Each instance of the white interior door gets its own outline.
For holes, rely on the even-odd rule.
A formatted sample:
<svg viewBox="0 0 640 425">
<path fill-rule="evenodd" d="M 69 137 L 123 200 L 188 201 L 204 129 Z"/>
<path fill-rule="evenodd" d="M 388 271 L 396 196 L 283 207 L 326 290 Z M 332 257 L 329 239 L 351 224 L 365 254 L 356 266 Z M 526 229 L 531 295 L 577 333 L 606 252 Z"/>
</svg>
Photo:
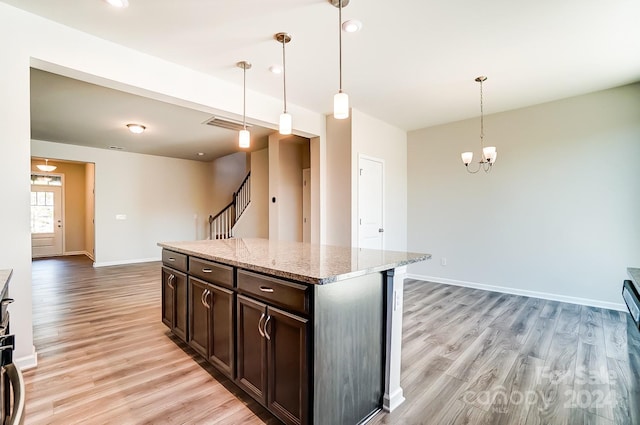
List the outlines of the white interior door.
<svg viewBox="0 0 640 425">
<path fill-rule="evenodd" d="M 63 254 L 62 190 L 61 186 L 50 186 L 33 184 L 31 187 L 31 223 L 32 245 L 32 257 L 58 256 Z"/>
<path fill-rule="evenodd" d="M 383 215 L 384 207 L 384 163 L 382 160 L 360 156 L 359 161 L 358 196 L 358 208 L 359 220 L 358 243 L 360 248 L 383 249 L 384 245 L 384 219 Z"/>
<path fill-rule="evenodd" d="M 307 168 L 302 170 L 303 180 L 303 242 L 311 242 L 311 175 L 311 169 Z"/>
</svg>

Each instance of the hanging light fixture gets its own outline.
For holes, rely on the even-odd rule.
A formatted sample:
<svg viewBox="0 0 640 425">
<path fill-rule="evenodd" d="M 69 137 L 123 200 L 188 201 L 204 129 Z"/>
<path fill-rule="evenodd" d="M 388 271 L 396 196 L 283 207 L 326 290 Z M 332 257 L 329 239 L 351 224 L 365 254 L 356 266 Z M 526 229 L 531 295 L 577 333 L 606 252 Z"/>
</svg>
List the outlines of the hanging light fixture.
<svg viewBox="0 0 640 425">
<path fill-rule="evenodd" d="M 473 159 L 473 152 L 465 152 L 461 154 L 461 159 L 469 173 L 477 173 L 481 168 L 486 172 L 490 172 L 497 157 L 497 152 L 495 146 L 484 147 L 484 128 L 483 105 L 483 92 L 482 83 L 488 78 L 485 76 L 480 76 L 475 79 L 475 81 L 480 83 L 480 110 L 481 114 L 480 119 L 480 141 L 482 152 L 482 159 L 479 161 L 477 169 L 473 170 L 469 166 Z"/>
<path fill-rule="evenodd" d="M 40 170 L 44 172 L 50 172 L 54 171 L 57 167 L 53 165 L 49 165 L 48 163 L 48 159 L 45 159 L 45 164 L 39 164 L 35 166 Z"/>
<path fill-rule="evenodd" d="M 246 61 L 242 61 L 237 63 L 238 67 L 243 69 L 243 129 L 239 131 L 239 148 L 250 148 L 250 133 L 247 129 L 246 122 L 246 70 L 252 67 L 251 63 Z"/>
<path fill-rule="evenodd" d="M 283 90 L 284 108 L 283 112 L 280 116 L 279 123 L 279 133 L 283 135 L 288 135 L 292 133 L 292 119 L 291 115 L 287 112 L 286 91 L 286 73 L 285 50 L 285 45 L 290 42 L 292 38 L 290 34 L 283 32 L 279 32 L 274 35 L 274 38 L 280 43 L 282 43 L 283 52 L 282 57 Z"/>
<path fill-rule="evenodd" d="M 343 92 L 342 87 L 342 8 L 349 4 L 349 0 L 328 0 L 335 6 L 339 8 L 339 26 L 338 24 L 339 31 L 339 91 L 334 96 L 334 118 L 339 119 L 345 119 L 349 117 L 349 98 L 347 94 Z"/>
</svg>

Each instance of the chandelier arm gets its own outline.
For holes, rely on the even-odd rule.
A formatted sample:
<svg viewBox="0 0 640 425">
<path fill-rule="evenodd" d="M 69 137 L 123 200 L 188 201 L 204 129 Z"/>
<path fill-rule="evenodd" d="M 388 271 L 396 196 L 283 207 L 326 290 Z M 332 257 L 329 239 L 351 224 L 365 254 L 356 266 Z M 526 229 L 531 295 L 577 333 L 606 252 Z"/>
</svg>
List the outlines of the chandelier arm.
<svg viewBox="0 0 640 425">
<path fill-rule="evenodd" d="M 481 168 L 481 163 L 478 163 L 478 168 L 474 171 L 471 170 L 471 166 L 470 168 L 469 165 L 466 165 L 465 167 L 468 173 L 475 174 L 479 172 L 482 167 Z"/>
</svg>

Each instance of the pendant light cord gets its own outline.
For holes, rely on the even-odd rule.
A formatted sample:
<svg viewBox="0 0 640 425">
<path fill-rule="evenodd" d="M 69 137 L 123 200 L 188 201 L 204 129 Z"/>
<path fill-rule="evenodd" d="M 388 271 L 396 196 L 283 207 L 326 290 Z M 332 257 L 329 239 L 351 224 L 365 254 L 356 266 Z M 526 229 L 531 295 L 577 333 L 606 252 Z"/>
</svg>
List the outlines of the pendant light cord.
<svg viewBox="0 0 640 425">
<path fill-rule="evenodd" d="M 339 93 L 342 93 L 342 27 L 342 0 L 339 0 Z"/>
<path fill-rule="evenodd" d="M 483 109 L 483 83 L 481 79 L 480 81 L 480 100 L 481 120 L 481 130 L 480 134 L 481 144 L 481 148 L 484 148 L 483 137 L 484 139 L 484 130 Z"/>
<path fill-rule="evenodd" d="M 247 63 L 243 64 L 243 129 L 246 130 L 246 71 L 247 65 L 245 64 Z"/>
<path fill-rule="evenodd" d="M 285 54 L 286 34 L 285 36 L 284 34 L 282 43 L 283 49 L 283 77 L 284 107 L 284 113 L 287 113 L 286 89 L 286 67 Z"/>
</svg>

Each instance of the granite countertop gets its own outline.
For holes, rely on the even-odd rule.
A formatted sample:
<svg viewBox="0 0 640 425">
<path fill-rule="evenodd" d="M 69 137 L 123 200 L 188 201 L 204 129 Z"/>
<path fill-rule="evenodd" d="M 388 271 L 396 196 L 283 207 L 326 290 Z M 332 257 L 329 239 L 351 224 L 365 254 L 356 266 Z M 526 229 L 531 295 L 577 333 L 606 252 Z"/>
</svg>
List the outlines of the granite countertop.
<svg viewBox="0 0 640 425">
<path fill-rule="evenodd" d="M 2 291 L 9 280 L 12 274 L 12 269 L 0 269 L 0 291 Z"/>
<path fill-rule="evenodd" d="M 640 288 L 640 269 L 638 268 L 627 268 L 628 273 L 631 278 L 631 280 L 635 283 L 636 287 Z"/>
<path fill-rule="evenodd" d="M 277 241 L 265 239 L 224 239 L 222 240 L 211 240 L 157 243 L 163 248 L 241 268 L 308 283 L 315 284 L 324 284 L 372 273 L 391 269 L 431 258 L 431 254 L 426 254 L 353 248 L 295 242 Z"/>
</svg>

